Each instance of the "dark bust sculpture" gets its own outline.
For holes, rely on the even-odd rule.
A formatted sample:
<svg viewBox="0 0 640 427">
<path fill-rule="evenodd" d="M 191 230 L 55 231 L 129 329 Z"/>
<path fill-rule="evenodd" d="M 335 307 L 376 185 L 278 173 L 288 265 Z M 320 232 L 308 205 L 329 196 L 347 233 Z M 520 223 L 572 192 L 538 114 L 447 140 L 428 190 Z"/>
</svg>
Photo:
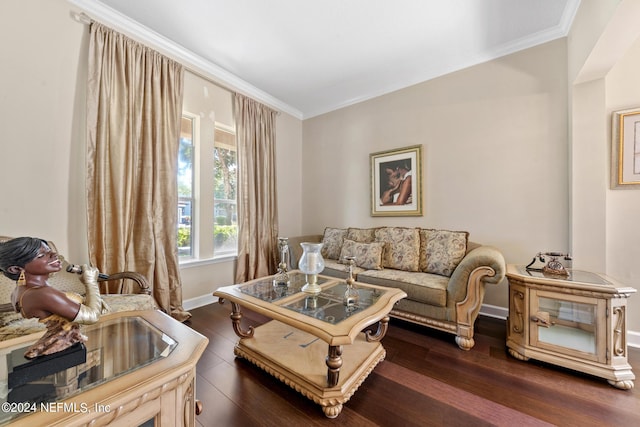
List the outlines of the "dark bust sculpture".
<svg viewBox="0 0 640 427">
<path fill-rule="evenodd" d="M 77 343 L 86 341 L 86 337 L 81 334 L 79 324 L 89 324 L 97 322 L 101 313 L 103 306 L 97 282 L 98 270 L 84 266 L 81 279 L 86 288 L 86 297 L 84 301 L 80 295 L 62 292 L 49 285 L 48 280 L 50 275 L 61 270 L 61 260 L 42 238 L 20 237 L 0 243 L 0 270 L 6 276 L 15 281 L 17 285 L 12 294 L 12 302 L 14 309 L 26 318 L 38 318 L 40 322 L 45 323 L 47 328 L 45 335 L 26 351 L 25 357 L 30 359 L 43 355 L 53 354 L 66 349 Z"/>
</svg>

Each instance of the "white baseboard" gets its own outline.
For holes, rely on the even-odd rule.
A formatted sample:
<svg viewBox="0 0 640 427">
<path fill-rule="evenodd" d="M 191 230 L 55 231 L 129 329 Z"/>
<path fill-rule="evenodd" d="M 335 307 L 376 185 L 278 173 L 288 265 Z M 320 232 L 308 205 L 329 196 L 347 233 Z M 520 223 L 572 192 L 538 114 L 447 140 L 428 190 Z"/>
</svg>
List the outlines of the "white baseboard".
<svg viewBox="0 0 640 427">
<path fill-rule="evenodd" d="M 629 331 L 628 329 L 627 334 L 627 346 L 636 348 L 640 348 L 640 332 L 636 331 Z"/>
<path fill-rule="evenodd" d="M 506 320 L 508 316 L 508 309 L 503 307 L 496 306 L 485 304 L 481 305 L 480 315 L 484 316 Z"/>
<path fill-rule="evenodd" d="M 182 301 L 184 310 L 189 310 L 204 306 L 218 301 L 218 298 L 210 294 Z M 483 304 L 480 311 L 480 315 L 499 319 L 506 320 L 508 316 L 508 309 L 503 307 L 496 306 L 485 304 Z M 629 347 L 640 348 L 640 332 L 632 331 L 627 331 L 627 344 Z"/>
<path fill-rule="evenodd" d="M 209 294 L 185 300 L 183 300 L 183 308 L 187 311 L 210 304 L 218 302 L 218 298 L 210 294 Z"/>
</svg>

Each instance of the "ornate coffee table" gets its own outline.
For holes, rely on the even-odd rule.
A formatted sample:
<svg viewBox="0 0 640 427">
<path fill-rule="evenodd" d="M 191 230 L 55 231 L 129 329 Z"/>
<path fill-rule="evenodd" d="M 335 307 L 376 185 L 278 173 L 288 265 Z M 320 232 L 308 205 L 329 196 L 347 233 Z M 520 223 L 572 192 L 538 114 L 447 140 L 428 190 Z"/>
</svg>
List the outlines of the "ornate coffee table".
<svg viewBox="0 0 640 427">
<path fill-rule="evenodd" d="M 386 354 L 380 341 L 385 335 L 389 319 L 388 314 L 396 302 L 407 295 L 398 289 L 354 283 L 360 297 L 357 307 L 347 307 L 342 303 L 347 284 L 344 280 L 323 276 L 317 278 L 323 291 L 315 297 L 300 291 L 305 282 L 305 275 L 298 271 L 290 272 L 290 283 L 289 287 L 273 286 L 271 277 L 262 278 L 238 285 L 223 287 L 213 293 L 222 304 L 226 299 L 231 302 L 232 310 L 231 317 L 234 330 L 240 339 L 234 350 L 235 355 L 251 362 L 321 406 L 327 417 L 334 418 L 338 416 L 343 406 Z M 241 306 L 273 319 L 263 325 L 243 330 L 241 326 L 242 313 Z M 379 323 L 375 333 L 362 330 L 375 323 Z"/>
</svg>

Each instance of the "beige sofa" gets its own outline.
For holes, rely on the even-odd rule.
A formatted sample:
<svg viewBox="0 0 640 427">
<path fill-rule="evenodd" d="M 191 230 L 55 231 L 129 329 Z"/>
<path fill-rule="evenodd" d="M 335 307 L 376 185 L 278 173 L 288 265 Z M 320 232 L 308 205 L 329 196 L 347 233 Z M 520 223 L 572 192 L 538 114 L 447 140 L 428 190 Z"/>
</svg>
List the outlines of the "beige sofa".
<svg viewBox="0 0 640 427">
<path fill-rule="evenodd" d="M 503 255 L 495 248 L 468 241 L 468 232 L 399 227 L 355 228 L 333 228 L 327 227 L 322 235 L 311 235 L 289 238 L 291 268 L 297 268 L 297 261 L 302 253 L 300 242 L 323 242 L 323 256 L 325 260 L 325 268 L 322 274 L 335 277 L 347 277 L 347 266 L 341 260 L 346 256 L 356 256 L 355 274 L 358 282 L 399 288 L 407 293 L 407 298 L 400 300 L 389 315 L 396 318 L 448 332 L 456 335 L 455 341 L 462 350 L 470 350 L 474 345 L 474 323 L 481 307 L 485 292 L 485 284 L 499 284 L 505 276 L 505 263 Z"/>
</svg>

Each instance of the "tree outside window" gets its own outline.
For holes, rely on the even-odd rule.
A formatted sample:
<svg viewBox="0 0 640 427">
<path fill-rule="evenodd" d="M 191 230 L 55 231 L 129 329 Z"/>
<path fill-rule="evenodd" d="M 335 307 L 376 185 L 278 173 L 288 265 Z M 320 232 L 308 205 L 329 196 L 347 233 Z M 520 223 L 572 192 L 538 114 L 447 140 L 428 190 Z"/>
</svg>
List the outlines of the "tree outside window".
<svg viewBox="0 0 640 427">
<path fill-rule="evenodd" d="M 216 128 L 216 134 L 214 148 L 214 229 L 214 252 L 218 254 L 235 253 L 237 249 L 237 204 L 236 200 L 237 190 L 237 156 L 235 134 L 222 129 Z"/>
</svg>

